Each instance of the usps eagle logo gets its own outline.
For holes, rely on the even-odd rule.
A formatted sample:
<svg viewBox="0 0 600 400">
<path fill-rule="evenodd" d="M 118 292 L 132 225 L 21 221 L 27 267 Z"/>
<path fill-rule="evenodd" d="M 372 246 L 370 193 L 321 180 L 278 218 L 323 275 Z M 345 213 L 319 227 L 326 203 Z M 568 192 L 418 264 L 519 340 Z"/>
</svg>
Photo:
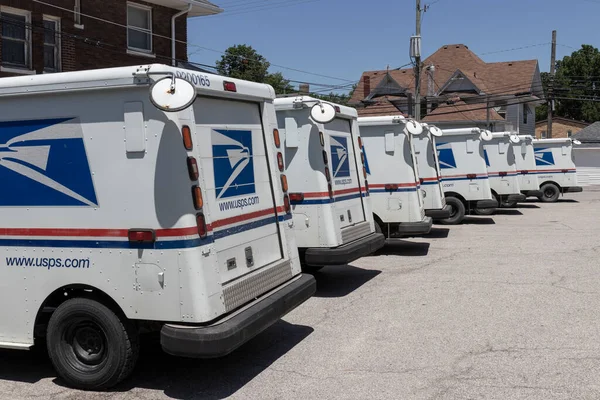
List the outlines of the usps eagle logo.
<svg viewBox="0 0 600 400">
<path fill-rule="evenodd" d="M 440 169 L 448 169 L 457 168 L 455 158 L 453 153 L 452 148 L 450 143 L 437 143 L 436 146 L 437 153 L 440 166 Z"/>
<path fill-rule="evenodd" d="M 56 118 L 48 119 L 17 121 L 0 121 L 0 178 L 3 188 L 0 198 L 0 206 L 83 206 L 96 207 L 98 203 L 84 144 L 82 127 L 78 118 Z"/>
<path fill-rule="evenodd" d="M 249 130 L 212 130 L 213 165 L 217 200 L 222 199 L 255 193 L 255 180 L 252 159 L 253 154 L 252 149 L 252 132 Z"/>
<path fill-rule="evenodd" d="M 347 138 L 342 136 L 330 136 L 330 143 L 333 173 L 333 177 L 336 178 L 350 177 L 350 165 L 348 155 L 348 145 Z"/>
<path fill-rule="evenodd" d="M 539 166 L 553 166 L 556 164 L 555 163 L 551 148 L 536 148 L 534 152 L 535 156 L 536 165 Z"/>
</svg>

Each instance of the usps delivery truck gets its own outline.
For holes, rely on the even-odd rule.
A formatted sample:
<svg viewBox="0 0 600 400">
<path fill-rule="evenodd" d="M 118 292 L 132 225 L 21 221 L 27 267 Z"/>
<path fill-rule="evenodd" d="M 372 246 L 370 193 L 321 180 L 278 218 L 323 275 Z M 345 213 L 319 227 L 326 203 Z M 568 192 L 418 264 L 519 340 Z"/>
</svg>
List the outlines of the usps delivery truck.
<svg viewBox="0 0 600 400">
<path fill-rule="evenodd" d="M 447 203 L 451 208 L 451 217 L 439 221 L 444 224 L 459 224 L 467 213 L 474 212 L 479 209 L 498 208 L 498 203 L 492 195 L 483 149 L 482 141 L 491 141 L 491 132 L 477 128 L 464 128 L 460 129 L 444 129 L 441 137 L 436 140 L 436 145 L 442 178 L 442 184 Z"/>
<path fill-rule="evenodd" d="M 421 134 L 416 136 L 412 136 L 412 144 L 414 149 L 421 188 L 423 192 L 423 196 L 425 215 L 430 217 L 435 220 L 444 219 L 450 217 L 451 209 L 450 205 L 447 205 L 442 186 L 440 167 L 435 144 L 436 138 L 442 135 L 442 131 L 435 126 L 422 123 L 425 131 Z"/>
<path fill-rule="evenodd" d="M 308 96 L 276 98 L 274 102 L 283 146 L 285 150 L 285 167 L 292 211 L 293 223 L 301 258 L 306 268 L 313 270 L 328 265 L 343 265 L 370 254 L 383 246 L 386 238 L 380 233 L 376 233 L 369 194 L 366 160 L 363 153 L 355 109 L 318 100 Z"/>
<path fill-rule="evenodd" d="M 519 143 L 520 139 L 516 133 L 508 132 L 497 132 L 492 134 L 492 139 L 483 143 L 484 156 L 487 168 L 492 194 L 495 200 L 502 206 L 514 206 L 516 203 L 524 201 L 526 198 L 520 191 L 518 176 L 517 172 L 515 150 L 513 145 Z M 476 213 L 480 215 L 489 215 L 494 213 L 495 208 L 489 208 L 487 209 L 477 209 Z"/>
<path fill-rule="evenodd" d="M 528 197 L 541 197 L 542 193 L 539 188 L 540 188 L 538 177 L 536 170 L 536 164 L 533 146 L 533 137 L 530 135 L 519 135 L 520 142 L 513 145 L 515 153 L 517 171 L 521 193 Z"/>
<path fill-rule="evenodd" d="M 369 193 L 371 200 L 376 229 L 388 238 L 393 238 L 422 235 L 430 232 L 433 218 L 425 216 L 423 197 L 414 151 L 411 143 L 413 135 L 423 135 L 423 127 L 417 122 L 408 120 L 401 116 L 382 116 L 358 118 L 365 162 L 369 184 Z"/>
<path fill-rule="evenodd" d="M 57 374 L 71 386 L 84 389 L 107 389 L 130 375 L 139 352 L 138 331 L 159 330 L 162 348 L 170 354 L 189 357 L 216 357 L 226 355 L 280 319 L 315 293 L 314 278 L 301 274 L 282 162 L 273 100 L 276 95 L 270 86 L 155 64 L 151 65 L 0 79 L 0 179 L 5 187 L 0 196 L 0 262 L 3 273 L 0 295 L 0 347 L 25 350 L 44 339 Z"/>
<path fill-rule="evenodd" d="M 578 144 L 580 143 L 569 138 L 554 138 L 550 139 L 539 139 L 533 140 L 533 144 L 538 178 L 542 195 L 538 198 L 544 202 L 556 202 L 561 194 L 568 193 L 582 192 L 583 188 L 578 186 L 575 162 L 574 163 L 573 144 Z"/>
</svg>

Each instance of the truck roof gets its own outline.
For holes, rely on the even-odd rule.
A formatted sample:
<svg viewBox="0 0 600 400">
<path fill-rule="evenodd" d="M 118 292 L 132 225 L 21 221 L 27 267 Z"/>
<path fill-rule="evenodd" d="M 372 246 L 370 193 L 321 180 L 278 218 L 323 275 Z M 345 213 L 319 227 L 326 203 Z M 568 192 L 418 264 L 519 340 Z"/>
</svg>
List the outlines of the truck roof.
<svg viewBox="0 0 600 400">
<path fill-rule="evenodd" d="M 546 139 L 534 139 L 533 142 L 537 144 L 537 143 L 544 144 L 552 144 L 566 142 L 572 142 L 572 139 L 570 138 L 548 138 Z"/>
<path fill-rule="evenodd" d="M 395 115 L 397 116 L 386 116 L 364 117 L 358 117 L 358 121 L 360 125 L 369 126 L 385 125 L 398 124 L 406 120 L 406 117 Z"/>
<path fill-rule="evenodd" d="M 295 104 L 301 103 L 305 103 L 303 107 L 310 107 L 317 102 L 322 100 L 314 98 L 310 96 L 298 96 L 294 97 L 276 98 L 274 101 L 275 108 L 277 111 L 296 110 L 299 108 Z M 330 102 L 323 101 L 339 108 L 340 112 L 336 115 L 348 118 L 357 118 L 358 115 L 356 109 L 349 107 Z"/>
<path fill-rule="evenodd" d="M 173 73 L 193 83 L 198 92 L 206 94 L 218 92 L 222 95 L 230 96 L 234 93 L 224 91 L 223 81 L 234 82 L 237 90 L 236 97 L 247 97 L 267 99 L 275 99 L 274 89 L 269 85 L 257 83 L 184 69 L 161 64 L 150 64 L 137 66 L 109 68 L 80 71 L 4 78 L 0 78 L 0 95 L 15 95 L 88 89 L 97 89 L 136 86 L 150 82 L 140 82 L 139 78 L 146 78 L 144 71 L 152 72 L 152 79 L 159 79 L 161 74 L 167 75 Z M 204 79 L 205 84 L 201 84 L 200 77 Z M 210 83 L 206 84 L 207 78 Z"/>
</svg>

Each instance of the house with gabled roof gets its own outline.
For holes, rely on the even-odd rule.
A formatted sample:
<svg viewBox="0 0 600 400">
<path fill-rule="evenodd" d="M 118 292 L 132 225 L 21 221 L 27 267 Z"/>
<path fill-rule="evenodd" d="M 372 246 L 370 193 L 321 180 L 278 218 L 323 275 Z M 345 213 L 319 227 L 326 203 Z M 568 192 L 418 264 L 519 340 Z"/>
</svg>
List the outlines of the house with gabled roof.
<svg viewBox="0 0 600 400">
<path fill-rule="evenodd" d="M 421 107 L 422 113 L 420 117 L 422 121 L 448 128 L 466 126 L 477 126 L 498 131 L 509 129 L 517 130 L 522 134 L 535 134 L 535 108 L 545 101 L 542 87 L 538 61 L 533 60 L 487 63 L 462 44 L 443 46 L 423 61 L 424 69 L 420 84 L 420 94 L 423 102 Z M 415 80 L 414 69 L 402 69 L 364 72 L 349 103 L 357 108 L 359 115 L 389 115 L 390 104 L 405 115 L 413 115 L 412 100 L 414 94 Z"/>
</svg>

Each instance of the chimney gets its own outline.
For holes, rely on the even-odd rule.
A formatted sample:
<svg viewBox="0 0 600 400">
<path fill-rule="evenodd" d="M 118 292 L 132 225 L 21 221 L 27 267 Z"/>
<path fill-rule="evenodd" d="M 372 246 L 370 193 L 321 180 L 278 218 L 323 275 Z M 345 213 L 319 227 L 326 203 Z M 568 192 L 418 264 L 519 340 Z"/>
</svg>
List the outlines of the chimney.
<svg viewBox="0 0 600 400">
<path fill-rule="evenodd" d="M 432 65 L 430 65 L 426 68 L 428 80 L 427 98 L 432 97 L 435 95 L 435 89 L 434 84 L 435 86 L 435 67 L 432 63 Z M 432 104 L 429 100 L 427 103 L 427 113 L 431 112 Z"/>
<path fill-rule="evenodd" d="M 304 95 L 308 95 L 310 91 L 310 87 L 308 83 L 301 83 L 299 86 L 299 94 Z"/>
<path fill-rule="evenodd" d="M 368 76 L 364 76 L 363 81 L 363 86 L 364 98 L 368 97 L 370 93 L 371 89 L 370 84 L 370 77 Z"/>
</svg>

